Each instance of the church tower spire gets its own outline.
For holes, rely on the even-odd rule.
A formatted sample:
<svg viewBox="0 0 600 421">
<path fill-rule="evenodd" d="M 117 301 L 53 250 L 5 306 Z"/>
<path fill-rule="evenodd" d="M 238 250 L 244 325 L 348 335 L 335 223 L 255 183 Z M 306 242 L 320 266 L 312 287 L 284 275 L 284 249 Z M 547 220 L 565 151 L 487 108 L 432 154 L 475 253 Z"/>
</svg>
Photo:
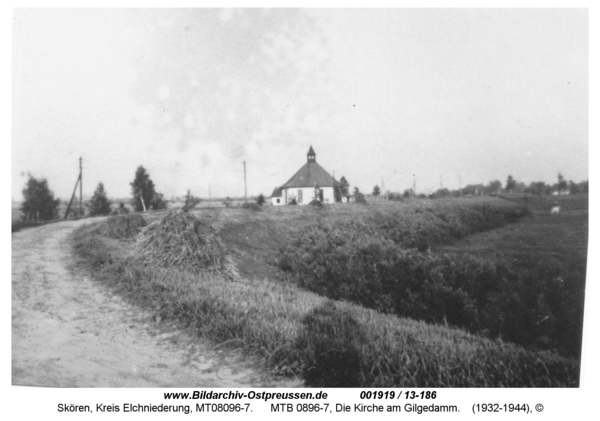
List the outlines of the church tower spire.
<svg viewBox="0 0 600 421">
<path fill-rule="evenodd" d="M 311 146 L 307 154 L 307 162 L 310 163 L 316 163 L 316 154 Z"/>
</svg>

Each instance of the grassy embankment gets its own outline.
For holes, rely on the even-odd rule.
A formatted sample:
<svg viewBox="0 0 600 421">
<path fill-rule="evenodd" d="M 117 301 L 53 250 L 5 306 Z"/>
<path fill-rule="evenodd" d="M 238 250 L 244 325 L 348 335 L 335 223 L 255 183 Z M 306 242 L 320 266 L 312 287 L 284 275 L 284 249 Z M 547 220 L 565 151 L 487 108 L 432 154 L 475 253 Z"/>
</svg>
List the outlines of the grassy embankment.
<svg viewBox="0 0 600 421">
<path fill-rule="evenodd" d="M 349 222 L 320 223 L 297 234 L 283 251 L 279 266 L 306 288 L 334 299 L 348 300 L 379 311 L 434 323 L 445 323 L 491 338 L 498 337 L 533 349 L 556 350 L 564 355 L 579 358 L 583 317 L 583 294 L 585 286 L 586 242 L 586 220 L 575 207 L 585 207 L 585 200 L 569 199 L 569 210 L 557 216 L 551 214 L 545 209 L 520 223 L 496 230 L 524 215 L 523 208 L 508 201 L 468 202 L 442 201 L 408 210 L 375 213 Z M 464 239 L 482 238 L 481 232 L 501 237 L 502 241 L 483 241 L 479 246 L 480 253 L 464 253 L 465 249 L 455 246 L 452 253 L 441 253 L 446 245 Z M 481 253 L 485 249 L 499 253 L 494 260 Z M 525 239 L 536 239 L 533 247 Z"/>
<path fill-rule="evenodd" d="M 532 211 L 533 217 L 497 230 L 477 234 L 437 248 L 435 253 L 444 253 L 452 258 L 466 254 L 489 262 L 497 266 L 504 266 L 529 278 L 529 289 L 537 299 L 533 307 L 537 309 L 536 323 L 530 335 L 524 342 L 529 345 L 555 350 L 564 355 L 580 358 L 584 309 L 588 239 L 588 194 L 579 195 L 530 197 L 515 194 L 506 198 L 519 203 L 525 203 Z M 549 210 L 554 204 L 560 205 L 561 213 L 557 215 L 550 214 Z M 550 297 L 550 292 L 554 293 L 554 298 Z"/>
<path fill-rule="evenodd" d="M 439 206 L 430 202 L 426 205 L 381 203 L 376 206 L 334 206 L 319 210 L 307 207 L 266 208 L 260 213 L 237 208 L 197 212 L 200 220 L 213 226 L 234 258 L 241 276 L 236 276 L 220 271 L 193 271 L 143 263 L 135 243 L 137 228 L 116 240 L 99 226 L 84 227 L 74 236 L 74 248 L 82 263 L 92 270 L 95 277 L 135 303 L 154 310 L 164 319 L 175 320 L 195 333 L 262 357 L 268 367 L 279 373 L 301 375 L 308 386 L 447 386 L 460 387 L 509 386 L 573 386 L 578 384 L 578 363 L 549 352 L 533 352 L 502 341 L 483 338 L 449 327 L 432 325 L 379 312 L 346 302 L 333 301 L 300 288 L 295 283 L 282 280 L 276 265 L 282 261 L 278 249 L 289 244 L 295 230 L 326 224 L 352 224 L 359 220 L 372 218 L 374 210 L 384 215 L 397 212 L 411 213 L 428 206 Z M 423 226 L 414 232 L 417 246 L 424 250 L 431 245 L 420 242 Z M 501 227 L 502 222 L 491 217 L 490 224 Z M 488 205 L 504 207 L 504 203 L 493 201 Z M 454 206 L 453 202 L 444 202 L 446 206 Z"/>
</svg>

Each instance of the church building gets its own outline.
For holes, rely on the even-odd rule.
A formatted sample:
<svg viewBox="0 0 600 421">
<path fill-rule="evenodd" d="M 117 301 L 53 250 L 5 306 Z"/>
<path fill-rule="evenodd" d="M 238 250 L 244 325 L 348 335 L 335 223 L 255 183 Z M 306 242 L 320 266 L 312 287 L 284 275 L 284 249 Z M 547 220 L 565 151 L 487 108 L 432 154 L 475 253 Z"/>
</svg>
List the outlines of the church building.
<svg viewBox="0 0 600 421">
<path fill-rule="evenodd" d="M 316 162 L 316 155 L 311 145 L 307 155 L 307 161 L 286 183 L 279 187 L 275 188 L 271 196 L 272 204 L 278 206 L 289 204 L 295 200 L 298 205 L 305 205 L 316 199 L 325 204 L 331 203 L 335 203 L 334 187 L 336 182 L 332 176 Z"/>
</svg>

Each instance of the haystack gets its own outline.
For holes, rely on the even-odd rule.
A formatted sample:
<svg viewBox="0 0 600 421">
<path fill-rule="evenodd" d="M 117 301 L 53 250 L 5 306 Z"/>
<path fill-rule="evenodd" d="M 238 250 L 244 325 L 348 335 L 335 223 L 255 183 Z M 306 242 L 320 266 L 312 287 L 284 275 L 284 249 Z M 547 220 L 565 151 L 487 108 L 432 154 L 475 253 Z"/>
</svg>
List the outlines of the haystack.
<svg viewBox="0 0 600 421">
<path fill-rule="evenodd" d="M 102 225 L 100 229 L 101 234 L 116 239 L 129 239 L 135 237 L 147 223 L 141 215 L 135 214 L 129 214 L 125 215 L 117 215 L 109 217 Z"/>
<path fill-rule="evenodd" d="M 226 271 L 231 264 L 227 256 L 225 247 L 218 236 L 215 229 L 209 224 L 200 220 L 185 210 L 179 210 L 169 213 L 160 220 L 148 225 L 139 236 L 137 243 L 137 254 L 150 264 L 154 264 L 165 267 L 176 267 L 191 270 L 209 270 Z"/>
</svg>

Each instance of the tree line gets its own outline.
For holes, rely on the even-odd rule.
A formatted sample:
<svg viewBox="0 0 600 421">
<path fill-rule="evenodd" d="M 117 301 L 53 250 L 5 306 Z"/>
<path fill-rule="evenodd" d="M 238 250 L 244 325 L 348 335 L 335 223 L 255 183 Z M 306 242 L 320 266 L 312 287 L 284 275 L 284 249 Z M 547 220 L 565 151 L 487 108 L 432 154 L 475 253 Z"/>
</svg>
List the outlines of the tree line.
<svg viewBox="0 0 600 421">
<path fill-rule="evenodd" d="M 42 177 L 38 178 L 28 173 L 28 180 L 22 192 L 24 199 L 20 207 L 24 221 L 46 221 L 58 218 L 60 200 L 54 197 L 54 193 L 50 190 L 47 180 Z M 137 212 L 166 209 L 168 204 L 163 195 L 156 188 L 147 171 L 143 166 L 139 166 L 135 173 L 134 180 L 130 183 L 132 196 L 131 203 L 133 210 Z M 109 200 L 103 183 L 99 182 L 91 199 L 86 203 L 87 215 L 92 216 L 99 216 L 113 214 L 128 213 L 129 210 L 122 201 L 117 205 Z M 72 215 L 81 216 L 78 209 L 72 209 Z M 194 198 L 188 193 L 187 199 L 192 203 Z"/>
<path fill-rule="evenodd" d="M 589 193 L 589 180 L 578 183 L 567 181 L 562 174 L 558 173 L 557 182 L 553 184 L 547 184 L 541 181 L 532 182 L 528 185 L 517 181 L 509 174 L 504 185 L 498 180 L 491 181 L 487 184 L 471 184 L 459 189 L 453 190 L 442 188 L 430 194 L 417 194 L 411 189 L 407 189 L 402 193 L 387 191 L 382 194 L 384 198 L 390 200 L 401 200 L 416 196 L 438 198 L 483 195 L 495 195 L 503 193 L 520 193 L 537 195 Z M 24 200 L 21 206 L 24 221 L 45 221 L 56 219 L 58 215 L 60 200 L 55 198 L 45 178 L 37 178 L 30 174 L 29 178 L 22 192 Z M 143 166 L 138 166 L 133 180 L 130 184 L 132 197 L 130 204 L 135 212 L 143 212 L 151 210 L 167 209 L 168 204 L 163 194 L 156 190 L 155 185 L 147 171 Z M 101 181 L 97 186 L 91 199 L 86 203 L 87 215 L 92 216 L 126 213 L 130 210 L 121 201 L 118 205 L 109 201 L 104 185 Z M 350 193 L 350 185 L 346 177 L 342 176 L 339 181 L 335 182 L 334 194 L 336 202 L 341 202 L 343 198 L 353 197 L 357 203 L 366 203 L 364 194 L 356 186 Z M 190 208 L 196 205 L 201 199 L 195 198 L 188 190 L 183 207 Z M 378 198 L 382 193 L 379 186 L 375 185 L 371 193 L 373 197 Z M 261 205 L 265 200 L 261 193 L 258 200 Z M 79 216 L 79 210 L 72 209 L 73 215 Z"/>
<path fill-rule="evenodd" d="M 589 189 L 589 180 L 576 183 L 572 181 L 567 181 L 561 173 L 558 173 L 557 182 L 553 184 L 547 184 L 542 181 L 531 182 L 528 185 L 522 182 L 518 182 L 512 175 L 508 175 L 507 179 L 504 185 L 498 180 L 491 181 L 487 184 L 470 184 L 464 187 L 458 189 L 452 190 L 445 188 L 441 188 L 429 194 L 417 194 L 411 189 L 407 189 L 402 193 L 393 192 L 387 191 L 383 196 L 390 200 L 400 200 L 417 196 L 422 198 L 429 197 L 434 198 L 457 197 L 484 195 L 496 195 L 506 193 L 517 193 L 535 195 L 569 194 L 588 193 Z M 375 186 L 373 193 L 374 197 L 379 195 L 379 187 Z"/>
</svg>

